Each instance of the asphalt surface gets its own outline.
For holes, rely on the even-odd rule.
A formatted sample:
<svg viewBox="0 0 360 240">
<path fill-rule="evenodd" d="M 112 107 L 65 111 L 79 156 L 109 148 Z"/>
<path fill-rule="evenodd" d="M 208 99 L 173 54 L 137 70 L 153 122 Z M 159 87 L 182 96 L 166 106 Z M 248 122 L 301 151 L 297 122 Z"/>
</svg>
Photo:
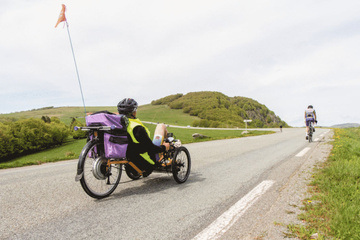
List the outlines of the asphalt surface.
<svg viewBox="0 0 360 240">
<path fill-rule="evenodd" d="M 274 181 L 273 186 L 260 197 L 223 235 L 219 235 L 219 239 L 284 239 L 281 226 L 274 225 L 274 221 L 286 223 L 297 217 L 287 212 L 295 210 L 303 197 L 307 177 L 301 173 L 308 171 L 318 161 L 326 159 L 329 151 L 329 145 L 325 143 L 330 140 L 331 131 L 327 129 L 317 129 L 314 143 L 305 142 L 305 129 L 284 129 L 282 133 L 260 136 L 199 143 L 186 145 L 192 157 L 192 170 L 188 182 L 178 185 L 170 175 L 163 173 L 155 173 L 144 179 L 132 181 L 124 173 L 118 187 L 110 197 L 100 200 L 90 198 L 82 189 L 79 183 L 74 181 L 78 161 L 74 160 L 13 169 L 0 170 L 0 205 L 1 210 L 0 221 L 0 239 L 172 239 L 192 239 L 260 183 L 267 180 Z M 295 156 L 306 147 L 311 148 L 303 157 Z"/>
</svg>

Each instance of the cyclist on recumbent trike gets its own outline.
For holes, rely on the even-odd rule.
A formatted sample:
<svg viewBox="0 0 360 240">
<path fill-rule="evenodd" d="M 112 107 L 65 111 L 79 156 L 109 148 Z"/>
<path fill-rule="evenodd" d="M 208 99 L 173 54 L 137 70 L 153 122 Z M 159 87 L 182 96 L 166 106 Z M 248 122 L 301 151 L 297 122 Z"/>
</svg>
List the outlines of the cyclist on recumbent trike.
<svg viewBox="0 0 360 240">
<path fill-rule="evenodd" d="M 143 177 L 146 177 L 151 174 L 154 169 L 161 159 L 155 155 L 164 155 L 160 153 L 162 153 L 170 149 L 170 144 L 163 141 L 167 136 L 168 132 L 164 124 L 158 124 L 155 130 L 154 136 L 154 140 L 157 144 L 156 146 L 150 138 L 150 132 L 136 116 L 137 112 L 138 104 L 134 99 L 130 98 L 125 98 L 118 103 L 117 107 L 119 114 L 123 114 L 128 118 L 129 122 L 127 129 L 128 138 L 129 142 L 127 152 L 127 158 L 131 160 L 139 169 L 143 171 Z M 134 176 L 139 173 L 129 165 L 127 165 L 127 171 L 133 172 Z"/>
<path fill-rule="evenodd" d="M 89 131 L 88 141 L 80 153 L 75 180 L 80 182 L 84 190 L 89 196 L 100 199 L 109 196 L 116 188 L 120 181 L 122 171 L 124 166 L 127 176 L 134 180 L 149 176 L 154 170 L 162 172 L 171 173 L 177 183 L 183 183 L 187 180 L 190 173 L 191 165 L 191 161 L 190 154 L 186 147 L 181 146 L 181 142 L 174 137 L 173 134 L 168 132 L 164 124 L 158 124 L 155 130 L 153 142 L 150 138 L 150 132 L 136 116 L 138 104 L 134 99 L 126 98 L 121 101 L 117 104 L 119 115 L 105 111 L 94 113 L 86 117 L 86 127 L 75 127 L 75 130 L 79 129 L 85 131 Z"/>
</svg>

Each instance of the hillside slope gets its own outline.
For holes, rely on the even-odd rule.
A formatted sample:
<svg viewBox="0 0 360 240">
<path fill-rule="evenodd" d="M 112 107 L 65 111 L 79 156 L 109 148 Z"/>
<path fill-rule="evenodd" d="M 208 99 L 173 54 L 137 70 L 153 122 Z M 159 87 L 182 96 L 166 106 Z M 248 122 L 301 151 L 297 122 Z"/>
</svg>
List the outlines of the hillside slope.
<svg viewBox="0 0 360 240">
<path fill-rule="evenodd" d="M 203 92 L 192 92 L 185 95 L 179 94 L 171 95 L 151 102 L 152 105 L 167 105 L 172 109 L 182 109 L 184 113 L 186 113 L 190 115 L 199 117 L 202 120 L 195 120 L 192 125 L 194 126 L 209 127 L 245 127 L 244 119 L 250 119 L 253 121 L 247 125 L 250 127 L 278 127 L 281 125 L 284 127 L 288 127 L 286 122 L 282 121 L 280 117 L 276 116 L 274 112 L 269 110 L 266 106 L 252 99 L 244 97 L 229 97 L 219 92 L 213 92 L 205 91 Z"/>
</svg>

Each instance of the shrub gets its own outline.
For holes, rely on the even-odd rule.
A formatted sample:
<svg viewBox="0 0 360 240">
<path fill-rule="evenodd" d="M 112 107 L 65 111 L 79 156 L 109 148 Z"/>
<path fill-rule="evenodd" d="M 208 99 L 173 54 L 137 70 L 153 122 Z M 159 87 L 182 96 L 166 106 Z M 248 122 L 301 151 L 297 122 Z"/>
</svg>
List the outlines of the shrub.
<svg viewBox="0 0 360 240">
<path fill-rule="evenodd" d="M 156 100 L 151 102 L 152 105 L 157 105 L 168 104 L 177 99 L 183 96 L 183 94 L 173 94 L 175 95 L 170 95 L 166 97 Z"/>
<path fill-rule="evenodd" d="M 217 121 L 211 121 L 210 127 L 212 128 L 216 128 L 220 127 L 221 123 Z"/>
<path fill-rule="evenodd" d="M 80 127 L 84 126 L 84 124 L 74 118 L 72 118 L 72 121 L 70 127 L 71 135 L 72 135 L 74 139 L 80 139 L 87 138 L 88 134 L 86 131 L 80 131 L 82 130 L 75 131 L 74 128 L 76 126 Z"/>
<path fill-rule="evenodd" d="M 183 103 L 181 102 L 171 102 L 169 105 L 170 108 L 173 109 L 182 109 L 183 107 Z"/>
<path fill-rule="evenodd" d="M 201 114 L 202 109 L 196 108 L 198 109 L 193 109 L 189 112 L 191 116 L 198 116 L 199 114 L 200 112 Z"/>
<path fill-rule="evenodd" d="M 183 110 L 184 113 L 191 113 L 189 112 L 193 109 L 190 107 L 185 107 Z"/>
<path fill-rule="evenodd" d="M 51 121 L 51 119 L 47 116 L 42 116 L 41 119 L 46 123 L 50 123 Z"/>
<path fill-rule="evenodd" d="M 51 146 L 60 145 L 65 142 L 70 133 L 70 132 L 67 126 L 59 120 L 59 123 L 53 121 L 53 118 L 52 121 L 49 125 L 50 129 L 49 133 L 50 133 L 52 139 L 52 143 Z"/>
<path fill-rule="evenodd" d="M 0 123 L 0 162 L 8 159 L 14 157 L 44 149 L 61 144 L 66 140 L 70 132 L 64 123 L 60 122 L 59 118 L 52 118 L 51 123 L 46 123 L 41 119 L 29 118 L 31 119 L 23 119 L 13 122 Z"/>
<path fill-rule="evenodd" d="M 16 139 L 12 133 L 12 130 L 10 124 L 4 124 L 0 122 L 0 159 L 8 155 L 13 154 L 16 152 L 18 144 L 18 139 Z"/>
</svg>

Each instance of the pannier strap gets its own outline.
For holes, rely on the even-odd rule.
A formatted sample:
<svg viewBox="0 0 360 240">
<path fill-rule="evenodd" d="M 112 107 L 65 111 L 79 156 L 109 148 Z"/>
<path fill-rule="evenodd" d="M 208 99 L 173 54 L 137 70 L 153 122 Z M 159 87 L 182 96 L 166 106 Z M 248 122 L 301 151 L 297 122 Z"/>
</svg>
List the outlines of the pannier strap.
<svg viewBox="0 0 360 240">
<path fill-rule="evenodd" d="M 127 137 L 118 137 L 110 136 L 109 141 L 113 143 L 120 144 L 128 144 L 128 140 Z"/>
</svg>

